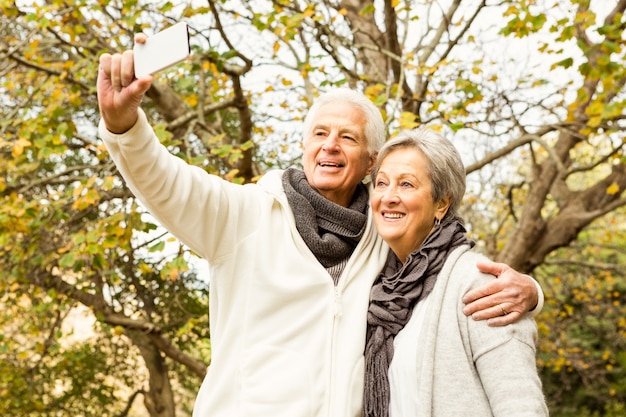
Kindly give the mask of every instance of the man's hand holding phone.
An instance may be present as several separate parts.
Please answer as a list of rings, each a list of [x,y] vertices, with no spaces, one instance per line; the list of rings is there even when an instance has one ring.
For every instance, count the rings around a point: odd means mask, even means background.
[[[101,115],[108,130],[113,133],[120,134],[126,132],[136,123],[138,116],[138,109],[145,94],[151,86],[153,79],[151,74],[182,61],[189,56],[189,42],[187,26],[184,22],[173,26],[149,38],[144,34],[136,34],[134,51],[128,50],[122,53],[110,54],[106,53],[101,56],[98,74],[97,89],[98,101]]]

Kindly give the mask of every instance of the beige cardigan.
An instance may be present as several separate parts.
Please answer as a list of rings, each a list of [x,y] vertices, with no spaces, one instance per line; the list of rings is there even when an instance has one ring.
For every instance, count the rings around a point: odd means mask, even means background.
[[[439,275],[432,293],[423,301],[424,305],[417,308],[406,327],[398,334],[394,342],[395,355],[390,366],[391,417],[450,417],[467,416],[530,417],[547,416],[548,412],[536,366],[535,351],[537,328],[532,317],[527,315],[516,323],[502,327],[488,327],[486,321],[475,321],[463,314],[462,295],[470,289],[477,287],[495,278],[478,272],[475,264],[482,256],[468,250],[467,245],[452,251]]]

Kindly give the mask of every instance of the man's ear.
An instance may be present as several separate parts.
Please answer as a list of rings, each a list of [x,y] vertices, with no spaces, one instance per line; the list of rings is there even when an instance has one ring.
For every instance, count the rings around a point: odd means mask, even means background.
[[[370,174],[374,166],[375,166],[378,154],[378,151],[375,151],[371,153],[370,152],[369,161],[367,172],[368,176]]]

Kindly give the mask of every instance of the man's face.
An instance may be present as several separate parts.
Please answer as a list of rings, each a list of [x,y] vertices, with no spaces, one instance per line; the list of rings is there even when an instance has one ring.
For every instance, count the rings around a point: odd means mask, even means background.
[[[352,105],[340,102],[326,104],[319,108],[312,123],[312,129],[304,141],[303,166],[306,177],[310,185],[323,196],[332,201],[345,207],[350,204],[357,185],[370,171],[375,161],[375,155],[370,156],[364,131],[366,122],[364,114]]]

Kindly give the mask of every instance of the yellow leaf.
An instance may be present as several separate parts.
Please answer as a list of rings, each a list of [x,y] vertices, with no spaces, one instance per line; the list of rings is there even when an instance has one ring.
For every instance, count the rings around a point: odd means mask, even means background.
[[[602,117],[598,116],[593,116],[595,117],[591,117],[587,123],[587,127],[588,126],[592,128],[598,127],[602,122]]]
[[[193,107],[197,106],[198,103],[198,99],[197,95],[193,95],[186,98],[186,102],[191,106]]]
[[[585,109],[585,113],[588,115],[599,115],[603,112],[604,107],[603,103],[597,101],[592,103]]]
[[[115,177],[111,176],[106,176],[101,186],[102,189],[107,191],[113,189],[113,188],[115,184]]]
[[[68,244],[63,247],[61,247],[57,249],[57,253],[62,254],[69,252],[72,248],[73,246],[73,242],[68,242]]]
[[[613,195],[617,194],[620,190],[620,189],[619,185],[615,182],[613,182],[609,187],[608,186],[606,191],[608,193],[606,194]]]
[[[23,152],[25,147],[30,146],[31,142],[25,139],[21,138],[19,139],[18,139],[13,148],[12,153],[13,157],[17,157],[21,155]]]
[[[410,129],[414,128],[419,125],[418,124],[415,120],[415,116],[413,113],[409,112],[402,112],[399,119],[399,122],[402,129]]]
[[[441,125],[432,125],[434,126],[430,126],[429,128],[436,131],[441,133],[443,129],[443,126]]]
[[[29,358],[31,356],[29,352],[27,351],[21,351],[23,352],[19,352],[16,357],[17,357],[18,360],[25,360]]]

